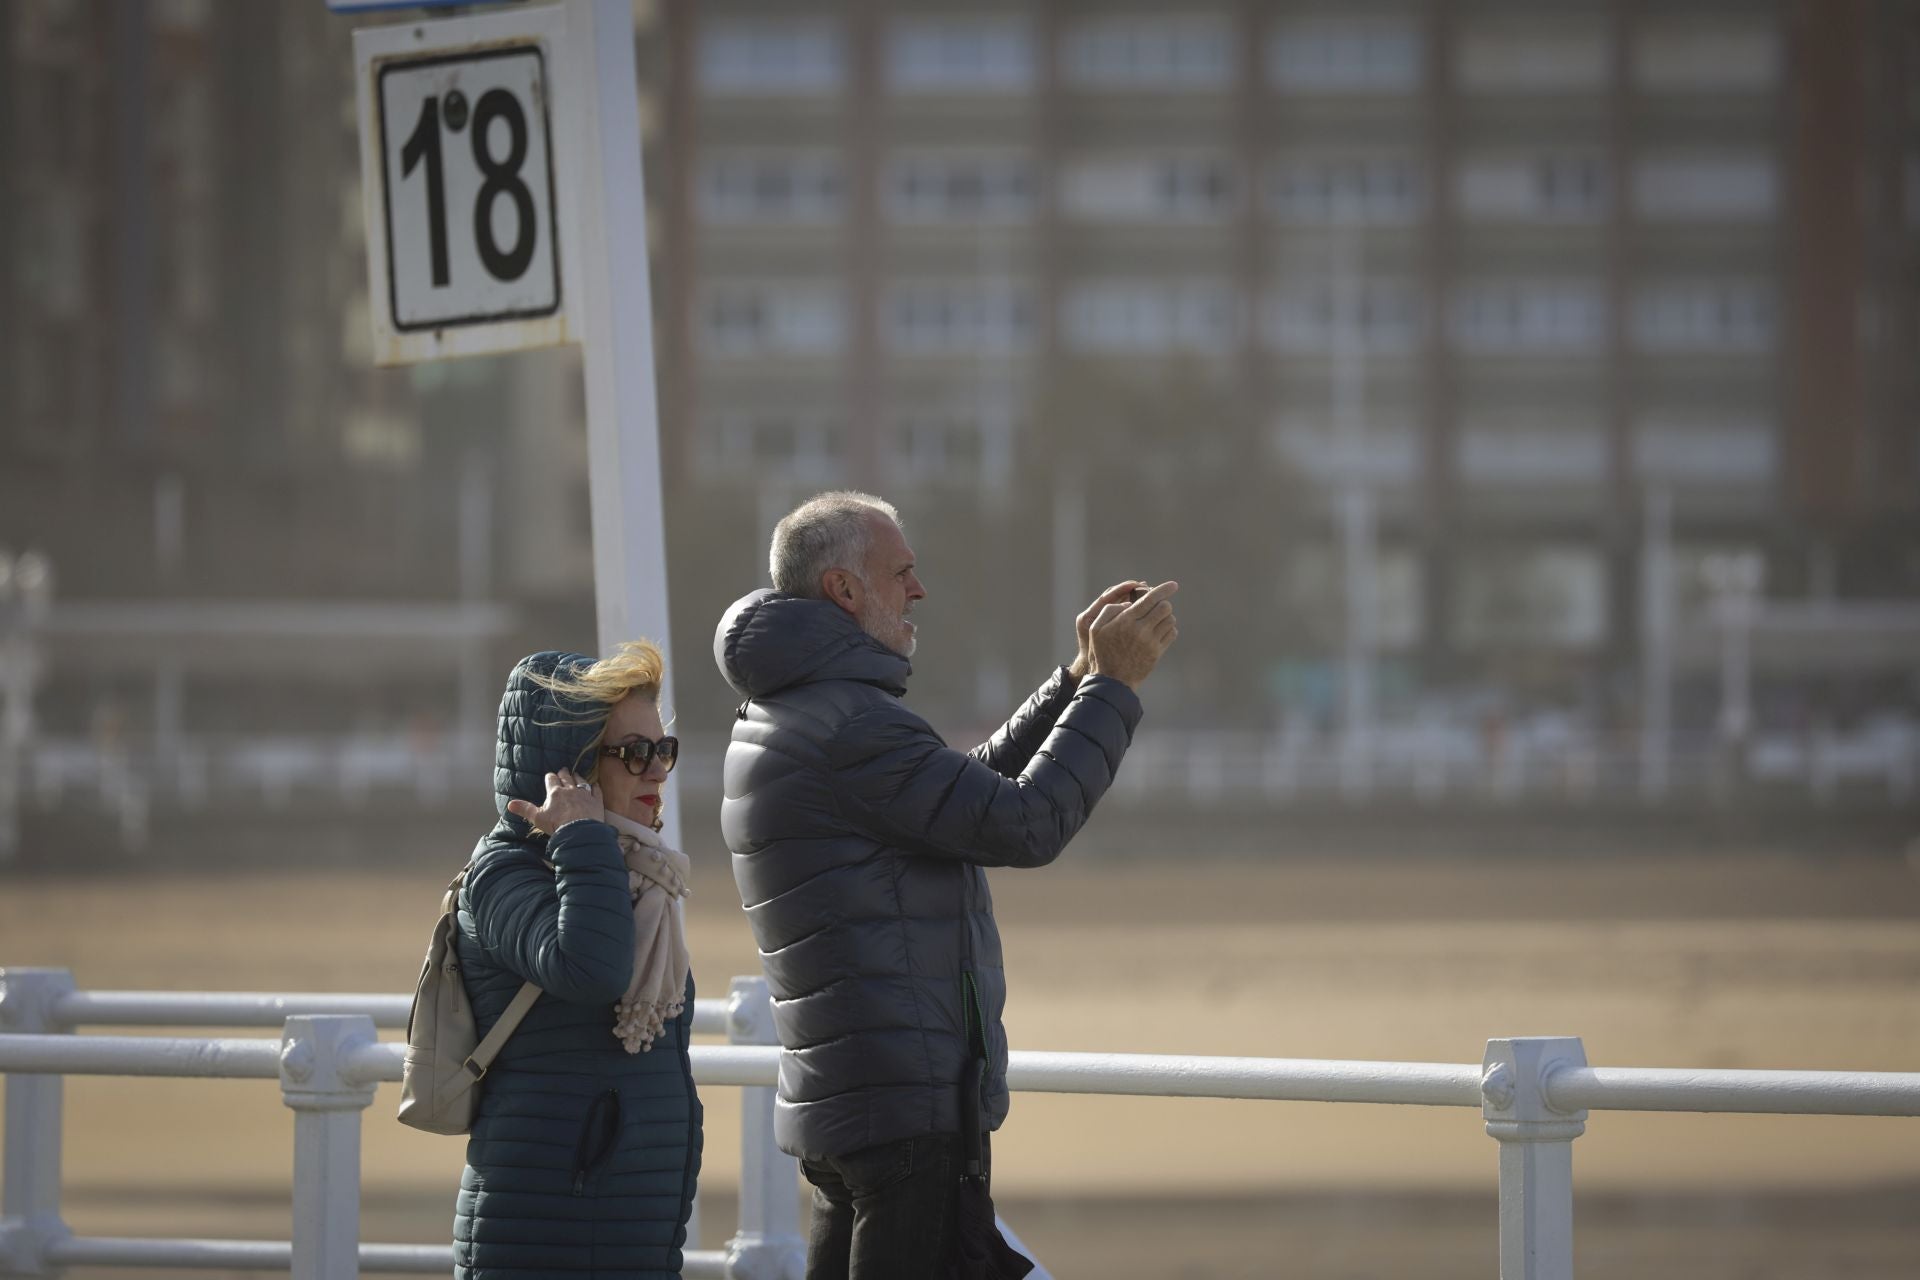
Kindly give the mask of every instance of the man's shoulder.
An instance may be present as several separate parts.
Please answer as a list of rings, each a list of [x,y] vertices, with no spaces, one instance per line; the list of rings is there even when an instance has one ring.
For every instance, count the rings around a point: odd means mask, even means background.
[[[793,722],[825,722],[839,728],[852,721],[873,716],[919,718],[899,697],[868,682],[835,678],[797,684],[766,697],[751,699],[746,708],[749,720],[756,710],[778,725]]]
[[[849,753],[860,756],[921,740],[944,746],[946,742],[921,715],[888,691],[856,680],[828,680],[803,684],[744,705],[731,735],[735,745],[774,746],[781,735],[791,734],[820,753],[823,762],[843,762]]]

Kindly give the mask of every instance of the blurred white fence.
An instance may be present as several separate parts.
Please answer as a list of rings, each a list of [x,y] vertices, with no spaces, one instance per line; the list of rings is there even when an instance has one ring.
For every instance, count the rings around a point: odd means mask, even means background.
[[[1493,730],[1454,721],[1381,723],[1356,740],[1302,723],[1274,732],[1165,729],[1148,722],[1138,735],[1115,785],[1120,796],[1151,788],[1157,800],[1207,802],[1228,796],[1282,804],[1324,798],[1401,798],[1418,801],[1485,800],[1500,803],[1712,795],[1730,786],[1758,787],[1829,803],[1849,793],[1904,804],[1920,784],[1920,723],[1890,715],[1845,731],[1757,732],[1737,751],[1709,735],[1676,738],[1662,757],[1662,778],[1650,785],[1639,734],[1597,732],[1567,718],[1542,715]],[[192,812],[238,802],[273,809],[304,798],[357,804],[376,799],[438,802],[459,789],[478,790],[492,766],[492,744],[449,735],[430,741],[399,734],[193,735],[161,751],[62,737],[42,738],[21,761],[23,803],[46,808],[76,799],[104,807],[135,828],[145,823],[157,797]],[[683,737],[681,784],[717,789],[727,738],[710,734]]]
[[[1564,719],[1542,716],[1494,731],[1446,722],[1380,725],[1356,743],[1343,734],[1302,727],[1270,733],[1141,729],[1115,784],[1117,796],[1143,791],[1201,802],[1232,798],[1281,804],[1319,799],[1395,799],[1419,802],[1475,801],[1499,805],[1724,797],[1737,791],[1779,793],[1826,805],[1848,796],[1902,805],[1914,797],[1920,777],[1920,725],[1897,719],[1877,721],[1848,732],[1758,733],[1737,748],[1710,737],[1679,738],[1661,756],[1659,778],[1650,779],[1639,735],[1596,733]]]
[[[451,1247],[367,1244],[359,1242],[359,1121],[379,1082],[399,1079],[402,1045],[376,1041],[375,1026],[404,1024],[407,997],[76,991],[65,969],[0,969],[0,1073],[7,1074],[4,1183],[0,1185],[0,1276],[41,1276],[75,1265],[291,1270],[297,1280],[342,1280],[361,1271],[447,1273]],[[1592,1109],[1920,1117],[1920,1073],[1592,1068],[1577,1037],[1490,1039],[1481,1063],[1461,1064],[1015,1052],[1008,1083],[1019,1091],[1476,1107],[1498,1148],[1500,1274],[1504,1280],[1572,1280],[1572,1148]],[[73,1237],[60,1214],[61,1087],[66,1074],[278,1079],[296,1121],[291,1241],[286,1242]],[[728,1001],[699,1001],[695,1029],[734,1042],[693,1048],[695,1077],[703,1084],[744,1087],[740,1227],[725,1251],[688,1251],[684,1275],[781,1280],[800,1275],[796,1168],[772,1144],[772,1094],[777,1058],[764,979],[735,978]],[[273,1025],[283,1026],[279,1040],[75,1036],[75,1025],[168,1026]]]

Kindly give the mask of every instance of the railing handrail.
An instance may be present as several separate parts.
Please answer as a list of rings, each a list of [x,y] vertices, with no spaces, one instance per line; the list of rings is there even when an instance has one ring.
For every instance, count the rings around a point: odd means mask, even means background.
[[[57,1267],[84,1265],[149,1269],[155,1266],[196,1270],[290,1270],[293,1249],[290,1241],[116,1237],[66,1237],[47,1248],[44,1260]],[[383,1273],[450,1274],[454,1264],[451,1245],[360,1244],[358,1251],[360,1267]]]
[[[1544,1092],[1555,1109],[1571,1113],[1583,1110],[1906,1117],[1920,1116],[1920,1073],[1819,1070],[1694,1069],[1630,1067],[1569,1067],[1548,1074]]]
[[[130,990],[71,991],[55,1000],[48,1015],[52,1024],[63,1028],[96,1027],[281,1027],[287,1017],[302,1015],[364,1014],[372,1018],[376,1026],[387,1030],[406,1027],[413,997],[406,994],[364,993],[168,992]],[[718,999],[695,1000],[694,1034],[720,1035],[727,1034],[730,1002]]]
[[[1473,1107],[1483,1105],[1488,1085],[1481,1065],[1371,1060],[1303,1059],[1016,1050],[1009,1055],[1008,1085],[1017,1092]],[[1661,1111],[1903,1117],[1920,1116],[1920,1072],[1564,1067],[1547,1074],[1544,1093],[1552,1109],[1570,1116],[1585,1110]],[[0,1072],[194,1078],[279,1078],[281,1041],[262,1038],[185,1038],[17,1034],[0,1037]],[[690,1050],[698,1084],[768,1088],[777,1083],[778,1048],[758,1045],[695,1045]],[[398,1082],[405,1046],[377,1040],[357,1046],[347,1055],[343,1077],[358,1083]]]
[[[76,991],[64,970],[0,970],[0,1074],[8,1074],[5,1202],[0,1207],[0,1271],[16,1263],[32,1274],[73,1264],[291,1268],[296,1279],[356,1275],[360,1269],[446,1274],[452,1247],[358,1242],[359,1123],[377,1082],[399,1080],[406,1046],[378,1039],[375,1026],[404,1024],[406,996],[357,994]],[[1503,1280],[1571,1280],[1572,1144],[1592,1110],[1920,1117],[1920,1073],[1589,1067],[1579,1038],[1490,1039],[1481,1064],[1030,1051],[1010,1054],[1008,1087],[1030,1092],[1480,1107],[1488,1134],[1500,1143],[1500,1254]],[[297,1120],[292,1242],[76,1238],[59,1217],[59,1080],[66,1074],[278,1079]],[[684,1275],[705,1277],[797,1275],[797,1177],[772,1141],[773,1093],[779,1056],[764,978],[735,978],[729,998],[696,1002],[695,1030],[724,1034],[731,1043],[692,1046],[693,1077],[702,1084],[744,1086],[740,1229],[724,1251],[686,1250]],[[168,1026],[267,1025],[282,1019],[281,1038],[71,1034],[77,1025]]]

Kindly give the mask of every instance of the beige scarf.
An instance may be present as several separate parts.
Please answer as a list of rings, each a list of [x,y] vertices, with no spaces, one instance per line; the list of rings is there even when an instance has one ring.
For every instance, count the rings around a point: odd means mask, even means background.
[[[610,811],[604,820],[615,829],[627,868],[635,922],[635,961],[628,989],[616,1005],[613,1031],[629,1053],[648,1052],[669,1021],[682,1015],[691,961],[685,937],[683,899],[687,894],[690,862],[686,855],[667,846],[656,832]]]

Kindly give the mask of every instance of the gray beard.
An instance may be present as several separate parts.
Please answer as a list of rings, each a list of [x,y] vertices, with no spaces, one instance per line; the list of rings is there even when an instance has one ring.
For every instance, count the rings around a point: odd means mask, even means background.
[[[911,658],[917,647],[917,636],[910,633],[906,636],[904,649],[895,643],[891,637],[900,636],[905,630],[905,615],[879,611],[877,616],[861,618],[862,629],[884,646],[906,658]]]

